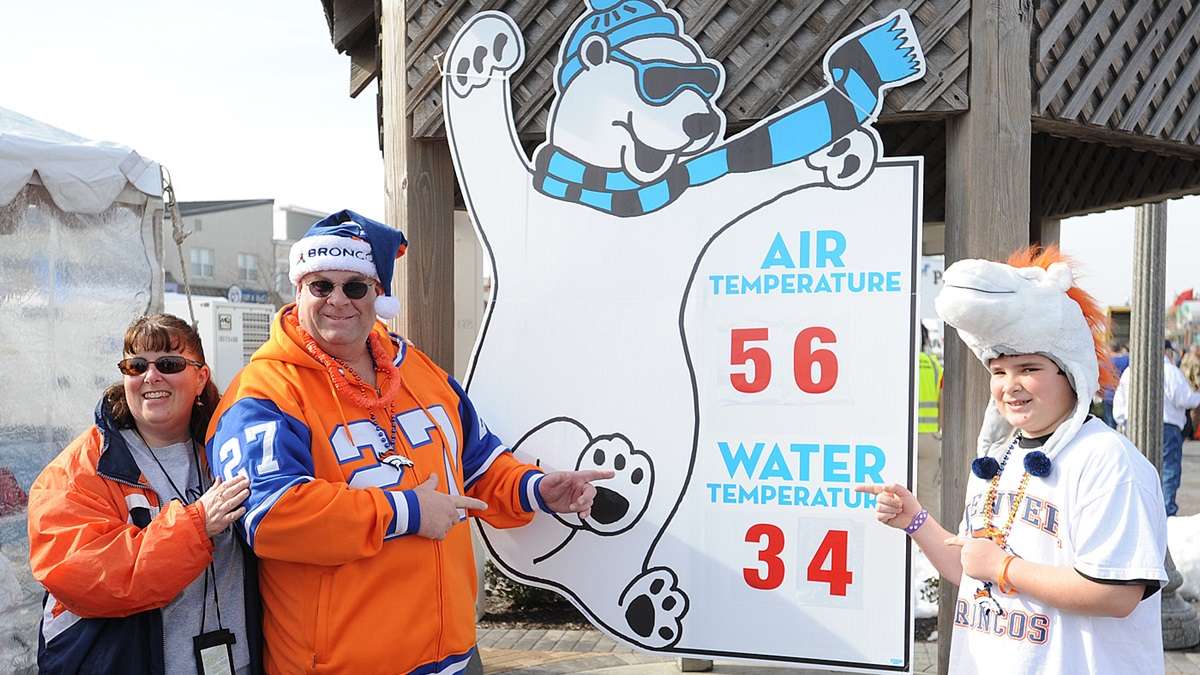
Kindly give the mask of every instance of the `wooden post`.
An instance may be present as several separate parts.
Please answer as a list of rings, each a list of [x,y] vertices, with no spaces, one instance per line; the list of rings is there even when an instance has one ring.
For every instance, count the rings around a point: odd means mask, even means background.
[[[1163,367],[1166,242],[1166,203],[1139,206],[1136,214],[1130,337],[1130,370],[1128,418],[1126,433],[1134,445],[1162,472],[1163,414]]]
[[[411,119],[406,112],[406,100],[405,5],[401,0],[382,0],[380,18],[380,59],[386,206],[388,223],[403,230],[409,241],[408,253],[396,264],[392,291],[401,303],[401,313],[393,320],[392,328],[412,341],[445,370],[453,372],[453,269],[453,219],[454,171],[445,141],[419,141],[411,138]]]
[[[945,245],[947,266],[960,259],[978,257],[1001,260],[1029,241],[1031,124],[1030,37],[1031,17],[1029,4],[1020,0],[977,0],[972,3],[970,21],[970,111],[947,121],[947,168]],[[943,476],[940,521],[951,531],[956,530],[964,507],[966,483],[988,397],[987,371],[947,326],[943,403],[944,419],[941,467]],[[947,674],[957,587],[943,579],[940,591],[939,622],[939,674]]]
[[[1167,238],[1167,205],[1161,202],[1139,206],[1136,214],[1130,337],[1131,351],[1127,436],[1155,466],[1161,475],[1163,463],[1164,345],[1166,248]],[[1200,641],[1200,626],[1195,609],[1178,594],[1182,579],[1168,551],[1166,564],[1169,580],[1161,592],[1161,621],[1164,649],[1185,649],[1193,647]]]

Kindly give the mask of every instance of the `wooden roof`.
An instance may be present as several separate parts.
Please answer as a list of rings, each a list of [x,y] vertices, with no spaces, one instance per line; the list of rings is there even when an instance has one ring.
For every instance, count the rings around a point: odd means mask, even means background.
[[[1144,147],[1158,147],[1196,156],[1200,130],[1200,4],[1192,0],[1042,0],[1036,6],[1032,36],[1034,116],[1048,123],[1042,126],[1069,134],[1071,129],[1053,124],[1065,122],[1080,128],[1081,135],[1103,138],[1119,134],[1146,142]],[[1171,148],[1151,142],[1160,141],[1177,147]]]
[[[1034,139],[1031,179],[1036,181],[1032,216],[1063,217],[1200,191],[1200,0],[1034,0],[1030,53]],[[826,50],[839,36],[903,6],[911,12],[927,58],[927,78],[889,93],[879,125],[889,154],[926,156],[926,220],[944,218],[946,118],[968,109],[969,0],[664,0],[684,18],[684,26],[710,57],[721,61],[726,69],[726,88],[720,100],[731,130],[739,130],[824,86],[819,63]],[[519,23],[526,42],[526,62],[511,80],[517,129],[528,142],[542,139],[554,91],[552,81],[560,40],[583,9],[582,0],[407,0],[409,113],[415,138],[443,137],[438,61],[466,17],[488,8],[507,12]],[[350,94],[357,95],[379,74],[377,0],[322,0],[335,48],[351,57]]]

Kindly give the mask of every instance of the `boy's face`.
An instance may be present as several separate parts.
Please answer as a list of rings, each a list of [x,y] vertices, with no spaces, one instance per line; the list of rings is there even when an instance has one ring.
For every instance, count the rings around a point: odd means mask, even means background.
[[[1076,404],[1076,396],[1067,378],[1053,361],[1041,355],[1029,354],[999,357],[989,362],[991,394],[999,411],[1011,425],[1021,430],[1026,437],[1033,438],[1050,434],[1070,415]]]

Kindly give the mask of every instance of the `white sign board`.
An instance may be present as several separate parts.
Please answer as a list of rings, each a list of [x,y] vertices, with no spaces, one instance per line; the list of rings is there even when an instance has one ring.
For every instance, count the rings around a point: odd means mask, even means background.
[[[524,63],[524,46],[516,22],[500,12],[484,12],[466,21],[446,54],[444,104],[451,149],[469,210],[493,266],[494,294],[472,362],[467,391],[490,425],[523,458],[547,469],[608,468],[590,519],[541,515],[525,529],[481,531],[499,566],[519,580],[560,591],[598,626],[631,645],[672,654],[784,661],[830,667],[894,672],[912,670],[908,543],[903,534],[874,523],[874,499],[852,491],[856,482],[912,482],[915,293],[921,212],[921,162],[915,158],[884,158],[873,124],[887,90],[922,77],[925,67],[909,17],[899,11],[836,42],[824,59],[830,86],[735,136],[725,138],[725,117],[717,105],[725,74],[684,31],[680,17],[654,0],[626,0],[587,5],[562,44],[546,141],[529,161],[515,133],[508,78]]]

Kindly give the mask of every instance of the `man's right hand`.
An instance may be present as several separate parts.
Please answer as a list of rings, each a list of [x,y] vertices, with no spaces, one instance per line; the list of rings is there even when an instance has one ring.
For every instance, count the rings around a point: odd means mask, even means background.
[[[420,511],[420,525],[418,535],[427,538],[438,540],[443,539],[453,526],[459,522],[459,509],[486,510],[489,506],[484,502],[474,498],[458,495],[452,495],[438,491],[439,475],[433,472],[426,481],[413,490],[418,500]]]

